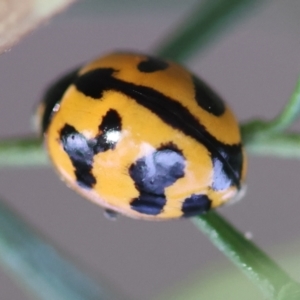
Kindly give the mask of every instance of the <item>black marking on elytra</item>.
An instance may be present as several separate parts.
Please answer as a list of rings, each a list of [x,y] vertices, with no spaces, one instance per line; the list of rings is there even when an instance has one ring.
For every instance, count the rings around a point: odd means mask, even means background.
[[[221,164],[221,169],[227,180],[230,184],[240,188],[240,183],[242,164],[242,148],[241,144],[229,145],[223,143],[219,141],[212,135],[205,128],[194,116],[188,109],[179,102],[150,87],[138,85],[118,79],[112,76],[119,71],[112,68],[99,68],[88,72],[77,78],[74,83],[77,89],[84,94],[101,101],[101,98],[104,91],[114,90],[127,96],[139,104],[144,106],[154,113],[166,123],[170,126],[193,138],[206,147],[210,153],[212,161],[219,160]],[[233,160],[237,161],[234,165],[230,165]]]
[[[138,65],[137,67],[140,72],[146,73],[150,73],[164,70],[168,68],[169,66],[169,64],[165,61],[154,57],[148,56],[147,55],[147,60],[141,61]]]
[[[225,111],[225,105],[222,99],[210,88],[201,80],[195,76],[192,76],[193,81],[195,90],[195,98],[199,106],[206,111],[214,115],[215,116],[221,116]]]
[[[120,133],[121,129],[121,118],[117,111],[110,109],[107,113],[103,118],[101,123],[99,126],[99,131],[103,133],[97,137],[95,141],[96,142],[94,146],[93,147],[95,154],[106,151],[110,149],[114,149],[116,145],[116,142],[115,137]]]
[[[75,169],[75,173],[76,177],[78,183],[81,187],[90,188],[96,183],[96,179],[91,172],[92,168],[94,152],[87,139],[81,134],[72,126],[67,124],[60,130],[60,139],[64,149],[70,158]]]
[[[115,132],[120,132],[121,128],[121,119],[117,112],[111,109],[106,114],[103,118],[101,123],[99,126],[100,131],[98,135],[91,139],[88,139],[76,130],[76,128],[66,123],[60,131],[60,140],[65,151],[68,155],[75,169],[76,180],[79,185],[84,188],[91,188],[96,184],[96,179],[92,173],[94,155],[114,148],[117,142],[115,139],[111,140],[109,134]]]
[[[74,81],[77,76],[77,75],[79,68],[76,68],[76,69],[64,76],[59,80],[51,85],[47,90],[44,96],[44,97],[43,101],[45,105],[45,111],[42,120],[42,129],[44,133],[47,129],[50,123],[53,112],[53,109],[56,104],[60,102],[63,96],[63,95],[67,89]]]
[[[212,160],[213,162],[213,167],[214,171],[213,176],[213,181],[212,188],[215,190],[224,190],[230,187],[232,183],[230,176],[229,178],[227,172],[228,172],[226,168],[224,168],[223,163],[219,158],[219,157],[214,156]],[[229,156],[222,148],[220,151],[220,153],[228,163],[231,167],[236,177],[236,178],[240,178],[242,169],[243,155],[242,151],[238,145],[235,145],[231,146],[231,152]]]
[[[165,188],[172,185],[180,178],[184,177],[185,159],[180,150],[178,150],[176,146],[171,143],[165,146],[164,146],[152,153],[139,159],[129,167],[129,171],[130,177],[134,180],[136,189],[140,192],[138,197],[132,200],[130,204],[132,209],[143,214],[154,215],[161,213],[166,203]]]
[[[194,194],[188,198],[183,201],[182,207],[183,217],[191,217],[199,215],[204,213],[208,211],[211,207],[211,201],[208,197],[208,196],[203,194],[197,195]]]

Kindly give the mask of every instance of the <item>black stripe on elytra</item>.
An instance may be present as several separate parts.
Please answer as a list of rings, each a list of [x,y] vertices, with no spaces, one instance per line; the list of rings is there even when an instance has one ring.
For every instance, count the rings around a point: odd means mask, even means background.
[[[131,201],[130,205],[132,209],[143,214],[154,215],[161,213],[166,203],[165,188],[171,185],[184,176],[185,159],[180,151],[174,144],[170,143],[164,146],[163,146],[152,153],[139,159],[129,167],[129,173],[132,179],[134,180],[136,189],[139,191],[139,196]]]
[[[138,70],[141,72],[146,73],[150,73],[164,70],[168,68],[169,66],[169,64],[165,61],[154,57],[148,56],[147,55],[147,59],[143,61],[140,62],[137,66]]]
[[[45,110],[42,121],[42,129],[44,133],[46,131],[51,120],[52,115],[54,106],[61,101],[63,95],[67,89],[74,81],[77,76],[77,75],[79,68],[77,68],[61,78],[50,86],[45,93],[43,101],[45,105]]]
[[[215,116],[221,116],[225,111],[225,105],[221,98],[210,88],[201,80],[195,76],[192,76],[192,78],[195,90],[195,97],[198,104],[201,108]]]
[[[183,217],[191,217],[199,215],[208,211],[211,207],[211,201],[208,197],[208,196],[203,194],[197,195],[194,194],[188,198],[183,201],[182,207]]]
[[[79,185],[84,188],[91,188],[96,184],[96,179],[92,173],[93,163],[95,154],[109,150],[114,148],[117,142],[115,139],[110,139],[110,134],[119,133],[121,129],[121,119],[117,111],[110,109],[103,118],[99,127],[100,133],[92,139],[88,139],[76,130],[76,128],[66,123],[60,131],[60,140],[65,151],[68,155],[75,169],[76,180]]]
[[[231,145],[224,144],[211,135],[201,123],[191,114],[187,108],[177,101],[150,87],[138,85],[115,78],[113,75],[119,71],[112,68],[100,68],[88,72],[77,78],[74,83],[77,89],[84,94],[95,99],[100,100],[104,91],[114,90],[128,96],[132,99],[150,110],[162,119],[166,123],[176,129],[193,138],[205,146],[211,154],[212,161],[220,161],[221,165],[221,170],[227,179],[222,184],[221,180],[215,187],[217,189],[225,189],[230,181],[230,185],[234,185],[240,189],[240,181],[242,165],[242,149],[241,144]],[[231,167],[230,163],[233,159],[237,162]]]

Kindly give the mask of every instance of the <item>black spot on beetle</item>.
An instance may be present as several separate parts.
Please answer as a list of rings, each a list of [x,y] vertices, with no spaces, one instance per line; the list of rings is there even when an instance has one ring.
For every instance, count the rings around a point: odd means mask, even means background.
[[[182,207],[183,217],[190,217],[199,215],[204,213],[208,211],[211,207],[211,201],[208,197],[207,195],[201,195],[203,194],[197,195],[194,194],[188,198],[183,201]]]
[[[101,124],[99,125],[99,129],[104,132],[115,131],[120,131],[121,129],[121,120],[120,116],[117,112],[116,110],[110,109],[107,113],[103,118]]]
[[[137,67],[140,72],[146,73],[150,73],[164,70],[168,68],[169,66],[169,65],[166,61],[153,57],[149,56],[148,55],[147,60],[143,61],[140,62]]]
[[[213,173],[213,181],[212,188],[215,190],[224,190],[228,188],[232,185],[232,178],[233,174],[236,178],[240,178],[242,170],[243,160],[243,155],[242,150],[240,146],[231,146],[229,151],[224,147],[219,149],[219,152],[227,163],[225,166],[222,161],[216,156],[212,156],[213,168],[214,172]]]
[[[165,146],[150,154],[139,159],[129,167],[129,173],[131,177],[135,182],[135,186],[140,193],[139,197],[135,198],[130,204],[132,209],[144,214],[151,215],[157,215],[162,211],[166,203],[165,188],[172,185],[180,178],[184,176],[185,160],[181,152],[174,145],[170,144]]]
[[[202,81],[198,78],[195,76],[193,76],[193,80],[195,91],[195,98],[199,106],[206,111],[216,116],[221,116],[225,111],[225,107],[224,103],[220,97],[210,88]]]
[[[91,172],[92,168],[94,152],[93,151],[89,144],[89,141],[72,126],[67,123],[60,132],[60,139],[63,146],[64,150],[70,158],[75,169],[75,173],[77,180],[78,184],[83,187],[90,188],[96,183],[96,179]]]
[[[75,82],[76,88],[85,95],[96,99],[102,97],[103,91],[108,90],[109,90],[109,84],[108,79],[113,78],[113,73],[117,71],[111,68],[102,68],[104,69],[99,69],[93,70],[84,74],[77,78]]]
[[[97,136],[95,140],[95,144],[93,145],[93,149],[95,154],[106,151],[110,149],[114,149],[116,144],[116,140],[121,130],[121,119],[120,115],[114,110],[112,109],[107,112],[107,113],[103,118],[101,123],[99,126],[99,131],[103,133],[98,136]]]
[[[236,186],[239,190],[240,186],[242,159],[242,144],[228,145],[219,141],[212,135],[207,130],[189,110],[179,102],[150,87],[139,85],[123,81],[113,76],[119,71],[111,68],[99,68],[88,72],[82,75],[75,80],[75,85],[79,91],[99,101],[100,101],[104,91],[114,90],[127,96],[134,101],[148,109],[159,117],[164,122],[175,129],[180,131],[194,139],[205,146],[211,154],[212,162],[219,161],[219,168],[227,181],[232,186]],[[220,115],[224,112],[225,108],[224,104],[214,92],[201,81],[194,76],[196,99],[201,107],[206,110],[215,115]],[[232,164],[235,160],[237,162]]]
[[[136,211],[143,214],[150,215],[155,215],[159,214],[162,210],[166,203],[166,199],[164,195],[151,195],[146,193],[142,193],[140,197],[133,199],[130,204],[131,208]]]
[[[95,185],[96,179],[92,173],[94,155],[114,148],[117,142],[115,138],[110,138],[111,134],[113,135],[118,134],[121,130],[121,119],[117,111],[110,109],[103,118],[101,123],[99,126],[99,134],[95,137],[91,139],[88,139],[76,130],[73,126],[67,124],[60,130],[60,140],[65,151],[68,155],[75,169],[76,180],[79,185],[84,188],[91,188]]]

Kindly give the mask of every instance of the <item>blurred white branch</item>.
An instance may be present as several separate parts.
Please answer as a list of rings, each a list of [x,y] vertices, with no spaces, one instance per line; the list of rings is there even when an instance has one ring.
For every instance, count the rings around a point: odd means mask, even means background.
[[[36,28],[42,23],[61,11],[76,0],[4,0],[0,0],[0,53],[8,50],[24,36]]]

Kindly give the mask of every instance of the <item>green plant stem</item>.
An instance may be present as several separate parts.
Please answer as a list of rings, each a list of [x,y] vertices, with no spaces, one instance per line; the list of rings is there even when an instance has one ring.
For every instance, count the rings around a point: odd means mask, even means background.
[[[252,120],[249,122],[242,125],[241,128],[244,144],[249,145],[254,144],[263,139],[274,140],[278,141],[279,139],[283,139],[284,132],[290,126],[299,118],[300,112],[300,77],[299,77],[294,90],[289,100],[277,117],[270,121],[258,120]],[[291,136],[288,132],[285,141],[289,140]],[[292,134],[294,140],[297,134]],[[281,137],[279,138],[275,137],[278,135]],[[279,148],[282,149],[282,147]]]
[[[245,140],[245,145],[248,153],[261,156],[271,156],[280,158],[291,159],[300,159],[300,133],[280,133],[273,135],[267,135],[263,137],[258,137],[249,141]]]
[[[203,232],[208,236],[215,246],[233,262],[239,269],[243,271],[246,276],[262,290],[265,295],[269,299],[283,300],[300,299],[300,285],[292,280],[282,269],[255,245],[250,241],[248,240],[229,223],[215,212],[211,212],[207,214],[193,219],[193,223]]]
[[[282,111],[275,119],[268,123],[268,127],[271,132],[272,130],[272,133],[281,132],[286,129],[294,122],[298,119],[300,112],[300,77],[299,77],[292,95],[289,100],[287,104],[284,107]]]
[[[1,201],[0,204],[0,263],[17,282],[39,299],[46,300],[60,299],[67,300],[106,300],[125,299],[124,295],[121,299],[118,295],[109,293],[104,287],[104,280],[99,281],[95,281],[80,270],[72,263],[65,258],[63,253],[54,248],[51,244],[38,235],[30,225],[25,223],[20,217],[14,213]]]
[[[0,141],[0,167],[19,167],[40,166],[44,166],[49,164],[46,152],[43,148],[42,141],[41,139],[35,138],[30,136],[30,137],[15,138],[5,139]]]
[[[209,42],[216,38],[218,34],[225,31],[224,29],[229,27],[228,25],[236,22],[238,18],[251,11],[255,4],[260,3],[264,1],[250,0],[204,0],[197,7],[193,9],[192,14],[183,20],[179,25],[175,27],[169,38],[162,42],[155,52],[159,56],[178,61],[184,61],[189,58],[194,54],[199,55],[199,52],[208,46]]]

